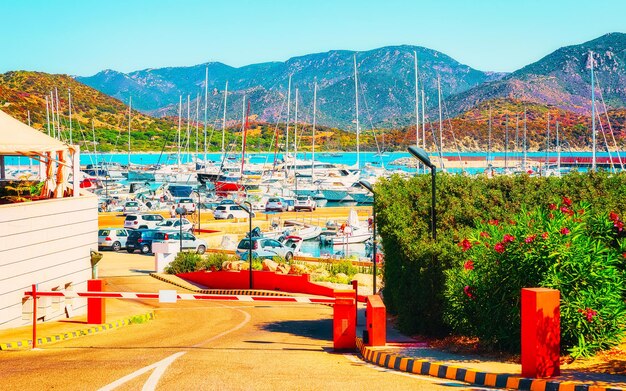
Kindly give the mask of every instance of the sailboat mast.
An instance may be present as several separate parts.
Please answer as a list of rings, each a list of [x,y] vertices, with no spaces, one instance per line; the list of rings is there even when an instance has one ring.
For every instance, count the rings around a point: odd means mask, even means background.
[[[208,99],[208,66],[206,67],[205,78],[205,90],[204,113],[204,167],[206,173],[207,165],[207,121]]]
[[[225,85],[224,98],[223,118],[222,125],[222,141],[221,148],[222,156],[222,160],[224,159],[225,151],[225,137],[226,115],[227,99],[228,89],[228,80]]]
[[[418,77],[418,61],[416,51],[414,51],[414,63],[415,85],[415,101],[416,123],[416,146],[418,147],[420,146],[419,139],[419,100]]]
[[[61,134],[60,117],[59,113],[60,109],[60,106],[58,94],[58,89],[59,88],[55,87],[56,106],[56,111],[57,129],[58,137],[59,141],[61,138]]]
[[[93,117],[91,121],[92,123],[92,134],[94,149],[94,159],[96,167],[98,167],[98,160],[97,149],[96,145],[97,145],[95,134],[95,129]]]
[[[294,176],[295,174],[295,161],[297,158],[297,138],[298,112],[298,97],[299,91],[297,87],[295,90],[295,108],[294,129]]]
[[[177,139],[178,148],[177,163],[179,172],[180,172],[181,160],[181,133],[182,111],[182,95],[179,95],[179,111]]]
[[[190,96],[188,93],[187,100],[187,123],[186,148],[185,148],[187,156],[187,162],[189,162],[189,158],[190,138]]]
[[[441,91],[440,76],[438,76],[438,81],[437,79],[438,87],[438,94],[439,116],[439,134],[440,138],[439,147],[439,152],[441,163],[443,169],[443,126],[442,117],[441,96]]]
[[[291,84],[292,75],[290,73],[288,81],[288,90],[287,107],[286,128],[285,152],[285,157],[288,155],[289,151],[289,129],[290,107]],[[287,170],[287,165],[285,167]]]
[[[71,89],[68,88],[69,116],[69,145],[73,144],[73,140],[72,121],[72,106],[71,93]],[[29,123],[30,121],[30,116],[29,118]]]
[[[488,142],[487,161],[487,165],[491,164],[491,147],[492,127],[492,107],[490,103],[489,107],[489,111],[488,132]]]
[[[523,140],[523,161],[522,165],[524,170],[526,170],[527,158],[527,116],[526,107],[524,107],[524,128],[523,133],[524,131]]]
[[[595,95],[594,72],[594,67],[593,52],[590,51],[589,54],[591,69],[591,87],[592,109],[592,115],[591,113],[592,121],[592,170],[595,171],[596,169],[596,147],[597,149],[596,140],[596,134],[595,111]]]
[[[547,130],[546,145],[545,162],[546,170],[549,162],[549,153],[550,133],[550,114],[548,111],[547,116]]]
[[[313,182],[315,179],[315,173],[314,169],[315,163],[315,152],[316,130],[316,106],[317,86],[317,82],[315,82],[314,84],[314,88],[313,111],[313,118],[312,141],[312,157],[311,176]]]
[[[354,67],[355,85],[356,119],[356,144],[357,152],[356,163],[357,169],[360,169],[360,139],[359,141],[360,136],[359,121],[358,86],[357,66],[356,59],[356,52],[353,57],[354,61]]]
[[[49,104],[48,97],[47,94],[45,98],[46,104],[46,112],[47,130],[48,136],[50,136],[50,125],[49,108]]]
[[[243,125],[242,142],[242,148],[241,171],[241,175],[240,177],[243,182],[244,166],[245,161],[246,145],[247,133],[248,123],[248,119],[250,108],[250,103],[248,100],[248,109],[246,114],[245,107],[245,94],[244,97],[244,116],[245,116]]]
[[[244,135],[246,124],[246,119],[247,121],[246,114],[245,106],[246,102],[246,95],[244,94],[242,102],[242,150],[244,149],[245,139]]]
[[[556,138],[557,158],[557,172],[560,177],[561,169],[561,151],[559,137],[559,124],[557,119],[556,124]]]
[[[509,137],[509,129],[508,114],[507,112],[505,119],[505,141],[504,150],[505,170],[509,169],[508,168],[508,157]]]
[[[195,145],[196,149],[195,154],[196,154],[195,158],[197,163],[197,161],[199,156],[199,110],[200,98],[199,94],[197,94],[196,103],[196,117],[195,121],[196,125],[196,136]]]
[[[422,100],[422,138],[423,148],[426,149],[426,140],[425,133],[426,135],[425,126],[426,122],[425,121],[425,93],[423,89],[421,90]]]
[[[129,97],[129,106],[128,127],[128,166],[130,170],[131,160],[131,121],[132,101],[132,97],[133,96]]]
[[[519,160],[519,113],[516,113],[516,120],[515,137],[515,141],[513,155],[516,162]]]

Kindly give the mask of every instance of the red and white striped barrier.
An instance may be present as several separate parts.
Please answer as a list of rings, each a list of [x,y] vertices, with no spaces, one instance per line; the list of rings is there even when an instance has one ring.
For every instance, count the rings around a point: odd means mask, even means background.
[[[298,297],[282,296],[260,296],[238,295],[218,295],[196,294],[181,294],[174,291],[161,291],[157,293],[112,292],[85,292],[63,291],[36,291],[36,297],[54,297],[77,298],[103,299],[105,298],[128,299],[159,299],[168,298],[167,302],[175,301],[171,299],[182,300],[201,300],[224,301],[261,302],[288,302],[318,304],[335,304],[335,298]],[[33,291],[26,291],[25,296],[33,297]]]

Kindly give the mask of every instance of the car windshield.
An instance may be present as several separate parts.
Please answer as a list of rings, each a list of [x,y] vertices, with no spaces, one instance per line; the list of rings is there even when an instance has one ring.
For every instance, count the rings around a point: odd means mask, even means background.
[[[282,201],[278,198],[271,198],[267,201],[270,202],[279,202]]]
[[[174,225],[174,221],[169,220],[165,220],[165,221],[159,223],[156,225],[163,226],[170,226]]]
[[[128,202],[127,201],[126,206],[131,207],[138,206],[138,203],[136,202]]]
[[[221,211],[227,210],[226,209],[226,207],[224,206],[219,206],[216,208],[216,210]]]
[[[128,215],[125,220],[128,221],[132,221],[137,220],[137,216],[132,215]]]
[[[308,199],[309,198],[305,196],[301,196],[296,199],[299,201],[307,201]]]

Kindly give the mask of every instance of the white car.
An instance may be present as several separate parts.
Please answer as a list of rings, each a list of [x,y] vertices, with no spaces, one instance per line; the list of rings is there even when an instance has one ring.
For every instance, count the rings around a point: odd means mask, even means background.
[[[157,224],[164,220],[163,216],[156,214],[128,214],[125,219],[124,224],[124,228],[129,229],[152,229],[156,228]]]
[[[298,196],[294,204],[294,210],[296,211],[301,210],[305,210],[314,211],[316,208],[316,201],[315,201],[309,196]]]
[[[165,234],[163,239],[159,238],[153,240],[153,244],[159,242],[182,243],[182,250],[191,250],[199,254],[204,254],[207,248],[207,242],[203,239],[197,237],[189,232],[183,232],[181,241],[180,233],[176,232],[170,232]]]
[[[144,209],[145,211],[144,206],[141,202],[133,200],[125,201],[125,202],[122,210],[124,215],[127,215],[131,213],[139,213],[143,211]]]
[[[182,221],[182,230],[185,232],[193,230],[194,224],[185,218],[180,219],[178,218],[168,218],[157,224],[155,228],[159,230],[175,231],[179,231]]]
[[[249,218],[249,213],[242,206],[234,204],[236,205],[221,205],[217,206],[214,212],[214,219],[222,219],[245,218]],[[255,213],[252,211],[252,217],[255,217]]]
[[[192,214],[196,212],[196,205],[192,198],[181,198],[176,202],[177,207],[183,207],[187,211],[186,214]]]

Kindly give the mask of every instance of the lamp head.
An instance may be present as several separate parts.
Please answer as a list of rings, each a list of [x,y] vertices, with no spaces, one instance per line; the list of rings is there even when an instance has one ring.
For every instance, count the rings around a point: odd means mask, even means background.
[[[433,169],[435,168],[434,164],[431,162],[426,151],[424,149],[413,146],[409,146],[411,147],[408,147],[408,152],[413,156],[419,160],[424,164],[430,168]]]
[[[359,180],[359,184],[365,188],[373,194],[374,192],[373,187],[368,181],[364,180]]]

